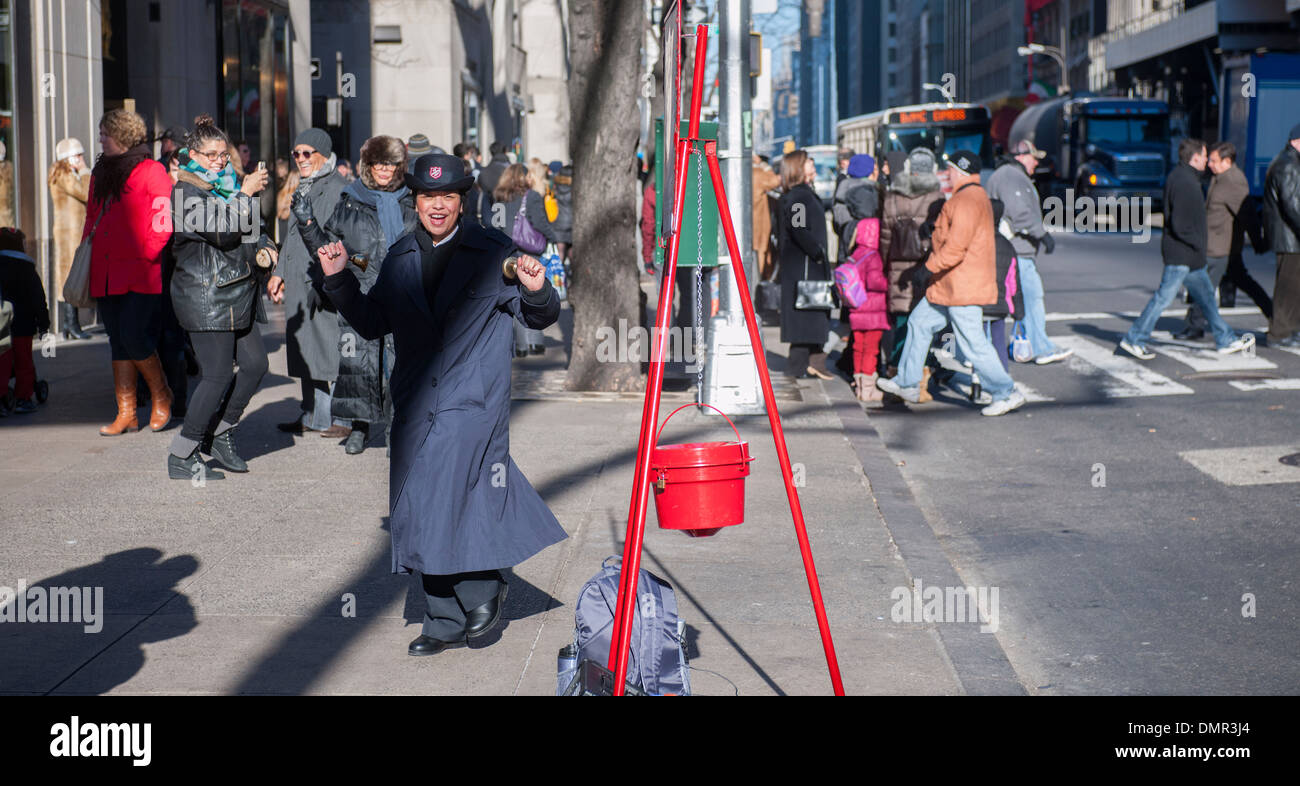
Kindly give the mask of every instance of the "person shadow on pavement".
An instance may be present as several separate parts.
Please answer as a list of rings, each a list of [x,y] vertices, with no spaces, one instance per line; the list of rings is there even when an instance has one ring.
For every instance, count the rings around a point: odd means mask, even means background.
[[[161,560],[163,551],[145,546],[108,555],[100,561],[28,583],[15,578],[12,586],[0,587],[0,693],[47,693],[104,694],[133,678],[145,665],[143,645],[184,635],[198,626],[189,598],[176,587],[198,570],[198,559],[188,554]]]

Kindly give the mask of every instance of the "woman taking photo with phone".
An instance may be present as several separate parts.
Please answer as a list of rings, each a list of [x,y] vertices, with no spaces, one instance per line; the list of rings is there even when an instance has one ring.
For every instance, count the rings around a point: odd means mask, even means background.
[[[173,205],[175,269],[169,289],[177,319],[190,336],[201,371],[201,378],[191,398],[181,431],[173,440],[167,462],[170,478],[223,477],[221,473],[202,469],[201,450],[232,472],[248,472],[247,463],[238,455],[234,441],[235,428],[269,365],[257,322],[267,322],[259,291],[277,256],[274,244],[256,229],[260,225],[256,197],[269,180],[265,169],[254,170],[239,182],[231,164],[231,143],[208,114],[198,116],[184,148],[177,153],[180,167]],[[229,388],[229,396],[223,409],[222,400]]]

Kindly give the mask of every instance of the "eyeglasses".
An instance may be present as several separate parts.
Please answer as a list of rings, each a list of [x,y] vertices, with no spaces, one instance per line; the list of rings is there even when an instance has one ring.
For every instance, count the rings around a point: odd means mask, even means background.
[[[295,160],[300,159],[307,159],[317,151],[302,151],[294,150],[291,154]]]
[[[230,159],[230,153],[227,151],[219,153],[212,152],[194,151],[198,154],[211,161],[219,161],[224,162]]]

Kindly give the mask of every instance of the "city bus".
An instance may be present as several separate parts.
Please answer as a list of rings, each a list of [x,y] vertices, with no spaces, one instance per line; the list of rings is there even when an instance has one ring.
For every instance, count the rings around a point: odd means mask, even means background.
[[[934,151],[941,167],[945,166],[948,155],[965,148],[979,155],[985,170],[993,169],[993,148],[990,132],[990,113],[984,106],[968,103],[931,103],[897,107],[841,120],[837,125],[838,145],[852,149],[857,153],[869,153],[880,163],[889,152],[908,152],[921,145]],[[941,174],[947,191],[946,175]]]

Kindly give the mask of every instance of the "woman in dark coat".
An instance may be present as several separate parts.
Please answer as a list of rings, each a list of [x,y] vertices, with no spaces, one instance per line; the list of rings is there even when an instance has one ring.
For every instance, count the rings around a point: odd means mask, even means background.
[[[182,429],[172,442],[166,465],[171,479],[224,478],[221,473],[203,470],[200,451],[209,453],[219,464],[234,472],[248,472],[247,463],[239,456],[234,443],[235,427],[269,367],[257,322],[267,322],[259,292],[278,256],[274,244],[263,234],[254,238],[250,234],[259,223],[257,196],[269,180],[266,170],[251,171],[240,183],[229,160],[234,153],[227,137],[207,114],[195,118],[195,126],[177,156],[180,167],[173,197],[173,252],[175,263],[168,290],[177,321],[189,334],[202,375],[188,405]]]
[[[517,564],[566,537],[563,529],[509,456],[512,324],[521,319],[529,328],[542,329],[557,320],[561,304],[539,261],[519,257],[518,281],[503,275],[503,261],[519,253],[506,235],[463,218],[465,193],[474,182],[456,156],[430,153],[419,157],[406,181],[415,193],[420,227],[393,245],[373,286],[363,295],[356,277],[345,269],[346,259],[341,243],[319,249],[326,294],[361,336],[370,340],[392,332],[397,349],[397,363],[392,375],[394,414],[389,489],[393,573],[420,573],[427,606],[422,635],[407,648],[410,655],[431,655],[486,633],[499,619],[506,586],[499,569]]]
[[[389,136],[374,136],[362,145],[357,178],[344,189],[332,215],[326,220],[322,231],[319,222],[299,226],[305,243],[314,256],[317,249],[335,240],[342,241],[349,257],[348,267],[358,280],[362,294],[368,292],[376,280],[389,247],[417,226],[413,196],[402,180],[406,169],[406,148],[402,140]],[[384,405],[383,352],[393,352],[391,338],[363,339],[354,332],[344,315],[339,314],[340,358],[336,382],[331,401],[331,415],[334,420],[352,421],[345,445],[347,454],[360,454],[364,450],[371,423],[385,420]]]
[[[518,213],[522,210],[529,224],[542,235],[545,243],[556,243],[558,239],[554,225],[547,217],[543,196],[533,189],[534,182],[526,167],[521,164],[512,164],[502,174],[493,191],[493,198],[496,204],[504,205],[501,214],[504,226],[498,226],[495,214],[491,224],[508,235],[512,235]],[[515,355],[521,357],[529,353],[541,355],[544,351],[542,331],[527,328],[518,322],[515,326]],[[543,250],[527,249],[531,253],[540,254]],[[494,212],[501,210],[494,205]]]
[[[834,378],[826,369],[824,348],[830,332],[830,310],[796,310],[797,282],[801,280],[831,280],[831,273],[827,258],[827,235],[824,209],[811,184],[815,178],[815,165],[804,150],[796,150],[784,156],[781,163],[782,195],[778,203],[778,236],[780,273],[782,292],[781,315],[781,340],[790,345],[785,375],[797,378],[811,374],[827,380]]]

